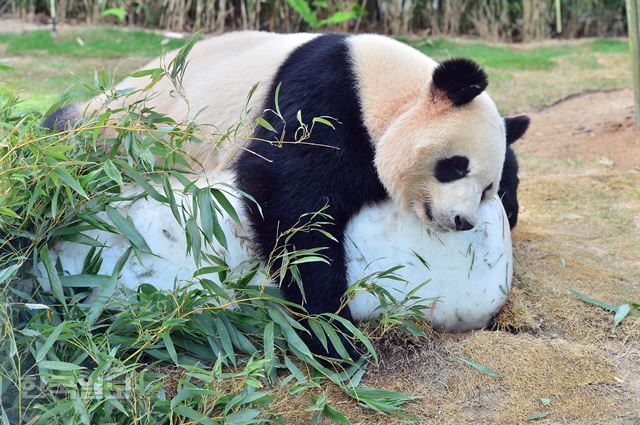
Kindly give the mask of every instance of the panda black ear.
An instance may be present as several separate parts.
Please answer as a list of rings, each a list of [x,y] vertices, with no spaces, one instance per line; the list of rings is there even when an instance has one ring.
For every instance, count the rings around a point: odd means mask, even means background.
[[[518,116],[509,118],[505,118],[506,141],[507,145],[510,145],[519,139],[524,135],[528,128],[530,123],[530,118],[525,115]]]
[[[468,103],[486,89],[488,82],[486,73],[474,62],[468,59],[462,58],[455,58],[445,61],[438,65],[433,74],[433,87],[446,93],[447,96],[455,106],[460,106]]]

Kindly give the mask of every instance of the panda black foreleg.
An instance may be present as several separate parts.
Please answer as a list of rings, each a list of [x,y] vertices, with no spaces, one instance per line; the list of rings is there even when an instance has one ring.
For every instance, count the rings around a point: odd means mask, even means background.
[[[518,116],[514,117],[509,117],[505,118],[506,141],[507,146],[501,179],[498,193],[501,199],[512,230],[517,224],[519,207],[517,193],[519,183],[518,172],[518,162],[514,151],[511,146],[514,143],[524,135],[528,128],[530,123],[529,117],[525,116]]]
[[[325,313],[336,313],[343,318],[353,322],[350,310],[344,295],[347,289],[347,272],[344,249],[343,245],[330,240],[318,232],[311,232],[297,235],[291,241],[296,249],[305,249],[321,247],[327,247],[320,253],[328,259],[329,264],[322,262],[305,263],[297,265],[302,281],[303,292],[289,271],[280,289],[287,300],[303,306],[309,316]],[[301,337],[313,353],[334,358],[341,358],[339,352],[327,337],[327,349],[310,327],[306,318],[299,316],[299,321],[306,328],[308,332],[301,332]],[[358,351],[351,340],[352,335],[344,325],[337,321],[331,322],[341,339],[342,344],[353,361],[359,358]],[[333,228],[331,233],[338,241],[342,240],[343,232]]]
[[[516,226],[518,218],[519,207],[517,193],[519,184],[517,159],[515,153],[510,146],[507,146],[504,165],[498,193],[501,200],[509,221],[510,227],[512,229]]]

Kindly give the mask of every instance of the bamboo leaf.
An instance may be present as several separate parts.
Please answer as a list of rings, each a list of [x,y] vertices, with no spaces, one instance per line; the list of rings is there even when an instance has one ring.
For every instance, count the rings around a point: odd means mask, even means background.
[[[290,265],[302,264],[307,263],[319,262],[327,264],[330,264],[328,260],[326,258],[318,256],[307,256],[300,258],[291,262]]]
[[[41,347],[37,350],[35,358],[36,363],[40,363],[46,356],[48,352],[49,352],[53,345],[58,339],[62,331],[64,326],[64,322],[57,325],[47,338]]]
[[[2,425],[11,425],[7,414],[2,404],[0,404],[0,417],[2,421]],[[0,67],[2,66],[0,63]],[[0,69],[1,71],[1,67]]]
[[[234,207],[229,201],[226,196],[223,192],[217,189],[212,188],[211,192],[218,203],[223,209],[238,225],[242,224],[238,215]]]
[[[0,270],[0,284],[11,279],[17,272],[22,264],[15,264]]]
[[[45,309],[49,310],[50,308],[49,306],[42,304],[25,303],[23,304],[15,304],[17,305],[21,305],[30,310],[41,310]]]
[[[63,287],[76,288],[99,288],[107,284],[112,276],[104,275],[78,274],[80,275],[62,276],[60,278]]]
[[[119,213],[116,209],[108,205],[105,209],[107,215],[113,224],[121,233],[124,236],[137,248],[144,252],[151,253],[150,249],[142,235],[137,230],[132,220],[128,217],[126,218]]]
[[[258,409],[245,409],[240,411],[233,413],[225,417],[225,423],[232,425],[242,425],[246,424],[255,423],[253,420],[258,417],[261,413]]]
[[[192,217],[186,221],[185,226],[186,235],[187,243],[187,252],[190,252],[194,259],[195,264],[200,266],[201,256],[202,255],[201,248],[201,235],[200,230],[195,219]]]
[[[99,287],[100,289],[98,295],[94,299],[92,303],[88,314],[85,320],[88,324],[92,325],[96,321],[100,314],[107,304],[111,298],[117,286],[117,276],[112,275],[106,280],[104,284]]]
[[[120,186],[123,186],[123,181],[122,176],[120,172],[110,160],[109,160],[104,163],[102,168],[105,173],[109,178]]]
[[[102,11],[101,13],[102,17],[113,16],[117,17],[120,22],[124,22],[125,20],[126,13],[123,8],[115,7],[113,8],[108,8]]]
[[[325,333],[323,328],[317,321],[312,318],[308,320],[309,328],[310,326],[311,330],[321,343],[324,349],[328,351],[328,343],[326,333]]]
[[[315,28],[319,26],[316,14],[311,10],[310,6],[306,0],[287,0],[287,2],[292,9],[294,9],[311,28]]]
[[[47,245],[44,245],[40,251],[40,256],[48,277],[52,292],[55,298],[66,308],[66,301],[64,293],[62,288],[62,284],[57,272],[54,267],[50,255],[49,250]]]
[[[192,277],[196,277],[207,274],[217,273],[228,270],[228,266],[208,266],[197,269],[194,273]]]
[[[628,304],[624,304],[619,306],[615,306],[587,296],[580,293],[574,289],[570,291],[578,298],[582,301],[586,303],[591,304],[614,313],[614,320],[613,329],[615,329],[620,323],[623,320],[627,317],[631,310],[631,306]]]
[[[198,191],[197,197],[198,209],[200,218],[201,228],[206,240],[210,243],[213,239],[213,233],[214,221],[213,214],[215,214],[212,203],[207,191]]]
[[[322,411],[324,416],[341,425],[352,425],[350,421],[338,410],[326,403]]]
[[[624,304],[617,307],[615,312],[613,329],[614,328],[615,329],[623,319],[627,317],[631,310],[631,308],[629,304]]]
[[[168,204],[174,217],[179,224],[182,225],[182,221],[180,215],[177,203],[175,198],[174,191],[170,183],[169,178],[166,174],[162,174],[162,183],[164,192],[168,202]]]
[[[281,88],[282,82],[279,82],[277,86],[276,87],[274,97],[274,102],[276,110],[277,115],[282,119],[283,119],[279,104],[279,95]]]
[[[267,362],[265,368],[268,374],[273,367],[275,360],[275,354],[274,331],[274,322],[269,322],[265,327],[263,335],[264,346],[264,357]]]
[[[170,333],[162,333],[162,338],[168,353],[170,357],[176,365],[179,365],[177,353],[174,345],[169,334]]]
[[[322,20],[318,22],[318,26],[334,25],[343,23],[353,19],[357,18],[357,14],[352,11],[338,11],[328,18]]]
[[[576,290],[571,288],[571,292],[578,298],[584,302],[587,303],[594,305],[609,311],[614,312],[616,311],[616,307],[610,304],[605,303],[603,302],[587,296],[580,293]]]
[[[406,395],[398,392],[373,388],[360,386],[356,387],[349,387],[346,392],[350,396],[366,407],[379,412],[386,413],[396,413],[400,411],[403,404],[409,401],[418,399],[421,397]]]
[[[539,412],[528,416],[524,419],[527,421],[533,421],[545,418],[550,415],[549,414],[548,412]]]
[[[239,194],[253,203],[257,209],[261,217],[265,218],[264,217],[261,207],[255,198],[250,194],[232,186],[228,184],[224,183],[220,183],[221,186],[224,186],[234,190]]]
[[[115,160],[115,163],[119,165],[136,183],[139,186],[150,196],[155,200],[162,203],[167,203],[167,199],[156,190],[141,174],[128,164],[121,160]]]
[[[256,123],[262,127],[270,131],[275,133],[277,132],[275,128],[267,121],[262,117],[257,117],[256,119]]]
[[[284,361],[285,365],[289,371],[293,374],[297,381],[302,384],[306,384],[308,381],[296,365],[290,360],[288,356],[284,355]]]
[[[234,365],[236,364],[236,359],[235,354],[231,340],[228,332],[226,327],[220,318],[215,318],[216,328],[218,332],[218,337],[227,356]]]
[[[498,378],[498,375],[492,370],[486,367],[466,358],[458,356],[454,356],[453,358],[462,362],[480,371],[481,372],[494,378]]]
[[[152,76],[152,78],[154,78],[164,73],[164,70],[161,68],[149,68],[151,69],[146,69],[137,71],[130,74],[131,77],[135,78],[139,78],[147,76]]]
[[[10,209],[4,207],[0,207],[0,214],[11,217],[16,219],[20,219],[20,216]]]
[[[53,370],[64,371],[72,371],[86,369],[79,365],[67,362],[57,361],[49,361],[43,360],[37,364],[42,368]]]
[[[179,415],[192,420],[199,424],[208,425],[218,425],[214,420],[208,418],[204,415],[191,408],[186,406],[183,404],[178,404],[175,408],[175,412]]]
[[[76,192],[84,198],[89,199],[87,194],[78,181],[72,177],[66,169],[58,167],[54,169],[54,173],[64,182]]]
[[[337,333],[333,325],[321,319],[320,323],[334,348],[340,356],[341,358],[346,359],[351,359],[340,337]]]
[[[330,121],[325,118],[321,117],[314,117],[312,121],[314,123],[320,123],[329,127],[333,129],[335,129],[335,126]]]
[[[338,315],[334,314],[329,314],[329,317],[339,322],[353,335],[366,347],[367,351],[371,354],[373,358],[376,363],[378,362],[377,354],[373,346],[370,341],[353,323],[346,319]]]

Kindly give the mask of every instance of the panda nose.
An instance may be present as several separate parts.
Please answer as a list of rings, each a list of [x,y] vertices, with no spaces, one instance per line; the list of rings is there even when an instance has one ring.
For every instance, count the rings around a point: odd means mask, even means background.
[[[455,222],[456,230],[459,231],[464,231],[472,229],[474,226],[470,223],[464,218],[459,215],[455,215]]]

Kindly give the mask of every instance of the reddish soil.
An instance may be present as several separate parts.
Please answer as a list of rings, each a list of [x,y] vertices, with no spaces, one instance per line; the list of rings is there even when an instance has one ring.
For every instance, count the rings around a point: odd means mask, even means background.
[[[518,150],[538,155],[562,159],[575,158],[588,161],[598,161],[621,170],[634,169],[640,171],[640,131],[633,126],[633,94],[631,88],[613,91],[588,93],[571,97],[539,112],[530,113],[532,121],[531,127],[524,139],[518,143]]]

